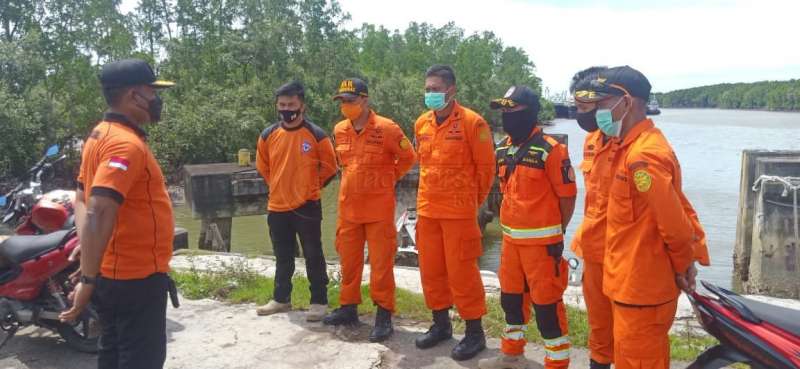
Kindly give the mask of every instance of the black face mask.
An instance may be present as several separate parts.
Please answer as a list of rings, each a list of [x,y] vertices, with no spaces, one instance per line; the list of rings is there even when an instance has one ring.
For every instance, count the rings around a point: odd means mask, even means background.
[[[581,113],[581,112],[576,113],[576,119],[580,127],[584,130],[591,133],[598,130],[598,125],[596,120],[596,116],[597,108],[596,108],[588,112]]]
[[[281,118],[283,122],[288,123],[294,122],[300,114],[300,109],[296,109],[298,110],[280,110],[278,111]]]
[[[157,93],[154,98],[150,100],[146,99],[143,95],[137,93],[143,100],[147,101],[147,110],[150,117],[150,122],[155,123],[160,121],[163,108],[163,101]]]
[[[536,117],[534,113],[531,109],[518,110],[520,111],[502,113],[502,122],[503,130],[508,134],[511,139],[513,144],[517,145],[523,143],[530,135],[536,124]]]

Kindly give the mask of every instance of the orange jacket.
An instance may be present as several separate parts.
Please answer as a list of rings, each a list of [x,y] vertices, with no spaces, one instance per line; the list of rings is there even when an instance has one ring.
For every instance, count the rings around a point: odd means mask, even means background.
[[[617,142],[613,141],[603,142],[604,135],[598,130],[587,135],[584,144],[584,158],[580,166],[584,179],[585,188],[584,215],[583,219],[577,230],[572,242],[572,250],[587,262],[602,263],[604,253],[606,233],[606,215],[608,200],[608,192],[613,176],[613,161],[619,146]]]
[[[284,212],[293,210],[312,200],[319,200],[321,189],[332,180],[337,171],[337,167],[334,150],[330,139],[322,129],[306,120],[301,126],[290,130],[285,129],[280,122],[266,128],[258,139],[256,161],[256,168],[264,179],[269,189],[268,211]]]
[[[360,133],[356,132],[350,120],[344,120],[336,124],[333,133],[337,157],[342,169],[342,173],[339,196],[339,216],[350,222],[359,223],[370,223],[394,218],[395,200],[395,183],[414,165],[415,155],[412,145],[399,126],[389,119],[370,112],[367,124]]]
[[[168,272],[173,249],[174,220],[171,202],[167,192],[164,177],[157,161],[146,142],[146,135],[139,126],[131,123],[123,114],[106,113],[104,119],[93,130],[82,149],[82,158],[78,180],[79,188],[83,189],[87,205],[91,196],[108,196],[120,203],[114,229],[102,259],[101,274],[105,278],[122,280],[141,279],[158,272],[163,273]]]
[[[574,197],[577,192],[574,175],[566,146],[541,132],[541,128],[537,127],[532,134],[531,144],[526,153],[517,153],[518,147],[512,146],[510,139],[497,149],[496,153],[498,170],[503,196],[500,212],[500,220],[504,238],[517,244],[548,245],[563,242],[562,218],[560,208],[560,197]],[[521,158],[510,175],[509,161],[513,162],[515,155]]]
[[[608,193],[614,173],[613,168],[614,157],[619,149],[619,142],[616,138],[603,143],[603,133],[598,130],[587,135],[584,144],[584,158],[580,167],[584,178],[585,188],[584,217],[575,234],[572,241],[572,250],[587,262],[599,263],[603,262],[606,237],[607,206],[609,197]],[[695,259],[702,265],[709,265],[709,257],[705,237],[705,233],[696,213],[689,201],[681,191],[681,201],[687,214],[692,220],[697,238],[694,244]]]
[[[659,129],[649,119],[635,125],[620,145],[621,152],[614,159],[614,177],[610,186],[607,217],[606,249],[604,259],[604,293],[614,301],[636,305],[659,305],[675,299],[679,293],[675,280],[675,273],[684,273],[695,258],[695,245],[700,237],[696,235],[694,221],[684,205],[685,197],[682,193],[680,166],[670,145]]]
[[[436,219],[466,219],[476,217],[479,206],[486,200],[494,179],[495,165],[494,146],[490,129],[484,118],[454,101],[454,109],[448,118],[438,125],[433,111],[426,112],[415,122],[415,135],[420,165],[420,175],[418,195],[418,215]]]

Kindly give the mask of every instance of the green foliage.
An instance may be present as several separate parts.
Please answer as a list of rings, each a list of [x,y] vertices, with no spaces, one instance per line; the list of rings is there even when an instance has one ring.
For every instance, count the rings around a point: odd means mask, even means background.
[[[519,48],[506,46],[491,32],[467,34],[452,22],[441,27],[412,22],[405,30],[391,30],[367,23],[353,30],[343,27],[349,17],[336,1],[312,0],[140,0],[131,14],[119,12],[120,0],[4,0],[0,8],[0,119],[3,129],[0,144],[5,150],[0,162],[0,178],[20,174],[35,160],[44,146],[56,142],[69,147],[80,142],[105,109],[96,76],[103,63],[125,57],[141,57],[155,64],[160,76],[177,81],[179,86],[164,93],[164,122],[148,128],[153,149],[168,175],[175,175],[183,164],[230,161],[239,148],[254,148],[259,132],[276,119],[273,90],[293,78],[306,84],[309,119],[330,130],[340,118],[338,105],[330,100],[341,79],[356,75],[369,81],[372,105],[379,113],[393,118],[410,134],[413,123],[424,110],[422,102],[425,69],[438,62],[456,67],[460,101],[496,123],[500,115],[487,109],[489,100],[503,94],[510,84],[526,84],[538,91],[542,90],[529,56]],[[552,107],[545,103],[542,119],[552,118]],[[77,163],[78,152],[70,151],[72,163]]]
[[[685,108],[714,108],[737,109],[759,109],[777,111],[800,111],[800,80],[791,80],[787,81],[768,81],[752,83],[721,84],[674,91],[655,95],[662,107]]]

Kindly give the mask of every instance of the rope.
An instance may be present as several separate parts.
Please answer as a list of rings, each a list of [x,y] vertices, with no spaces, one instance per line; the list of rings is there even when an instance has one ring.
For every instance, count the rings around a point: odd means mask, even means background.
[[[783,187],[782,197],[788,197],[790,191],[792,192],[793,198],[794,235],[795,240],[800,242],[800,216],[798,216],[798,191],[800,191],[800,177],[785,177],[762,175],[754,182],[752,189],[755,192],[759,192],[759,199],[763,202],[763,183],[777,183],[782,185]],[[763,221],[763,214],[758,214],[759,221]]]

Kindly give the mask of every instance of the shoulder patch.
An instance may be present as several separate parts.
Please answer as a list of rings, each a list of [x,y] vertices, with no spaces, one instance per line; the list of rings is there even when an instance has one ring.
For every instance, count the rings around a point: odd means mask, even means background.
[[[647,192],[651,188],[652,182],[652,177],[645,169],[641,169],[634,172],[633,179],[636,187],[639,192]]]
[[[400,140],[399,145],[402,150],[407,150],[411,148],[411,144],[408,138],[404,137]]]
[[[328,137],[327,133],[320,127],[313,123],[313,122],[306,120],[304,127],[308,129],[313,135],[317,142],[321,141],[325,138]]]
[[[490,131],[487,126],[483,126],[485,127],[479,127],[480,132],[479,130],[478,137],[479,141],[484,142],[489,141],[491,137]]]

